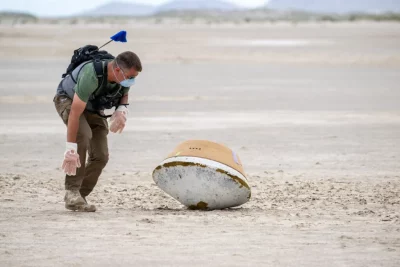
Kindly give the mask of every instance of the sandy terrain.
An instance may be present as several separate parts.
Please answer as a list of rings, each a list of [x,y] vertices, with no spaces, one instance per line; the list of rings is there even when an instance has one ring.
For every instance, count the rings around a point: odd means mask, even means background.
[[[359,23],[355,24],[259,25],[132,25],[56,26],[30,25],[0,28],[0,153],[0,266],[394,266],[400,266],[400,24]],[[89,201],[98,206],[98,212],[90,214],[65,211],[63,203],[63,175],[60,169],[65,143],[66,131],[52,104],[55,89],[74,49],[87,43],[101,45],[120,28],[128,31],[128,44],[110,44],[107,49],[115,54],[125,50],[134,50],[142,58],[144,70],[132,91],[130,112],[126,129],[121,135],[110,134],[110,161]],[[249,179],[253,198],[240,208],[209,212],[189,211],[161,191],[152,181],[151,172],[177,144],[185,140],[198,138],[219,142],[232,148],[240,155]]]

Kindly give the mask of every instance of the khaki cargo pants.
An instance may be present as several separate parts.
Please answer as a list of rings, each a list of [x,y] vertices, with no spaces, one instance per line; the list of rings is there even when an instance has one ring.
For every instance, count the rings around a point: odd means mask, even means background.
[[[107,139],[108,132],[109,132],[107,120],[104,118],[94,113],[89,112],[85,110],[80,118],[77,139],[77,148],[80,159],[81,167],[77,169],[77,174],[73,176],[66,175],[65,180],[65,190],[79,190],[82,196],[85,197],[91,193],[97,183],[98,179],[107,163],[109,158]],[[65,96],[60,96],[56,95],[53,100],[56,109],[59,115],[62,119],[66,126],[71,108],[72,100]],[[86,165],[86,156],[88,152],[88,160]]]

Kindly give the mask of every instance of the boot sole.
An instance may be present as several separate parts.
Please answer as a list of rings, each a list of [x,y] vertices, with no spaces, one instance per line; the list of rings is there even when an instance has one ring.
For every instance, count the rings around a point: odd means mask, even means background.
[[[67,205],[66,203],[65,207],[66,209],[74,211],[85,212],[95,212],[96,210],[96,208],[94,207],[88,208],[90,207],[84,207],[84,205]]]
[[[73,201],[74,204],[67,204],[66,202],[66,207],[67,205],[70,206],[77,206],[86,204],[85,200],[82,198],[81,198],[77,201]],[[65,198],[64,201],[66,201]]]

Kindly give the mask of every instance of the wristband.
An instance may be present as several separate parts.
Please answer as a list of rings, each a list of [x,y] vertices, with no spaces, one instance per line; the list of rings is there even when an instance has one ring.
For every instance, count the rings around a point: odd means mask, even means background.
[[[67,142],[66,143],[66,151],[75,151],[73,152],[77,153],[77,143]]]

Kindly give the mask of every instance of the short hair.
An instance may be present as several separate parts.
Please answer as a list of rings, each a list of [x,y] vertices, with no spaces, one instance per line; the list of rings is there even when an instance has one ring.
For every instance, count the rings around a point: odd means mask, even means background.
[[[142,70],[142,65],[140,60],[138,56],[134,53],[130,51],[125,51],[127,52],[120,53],[116,58],[117,65],[122,68],[128,69],[135,68],[136,71],[141,72]]]

